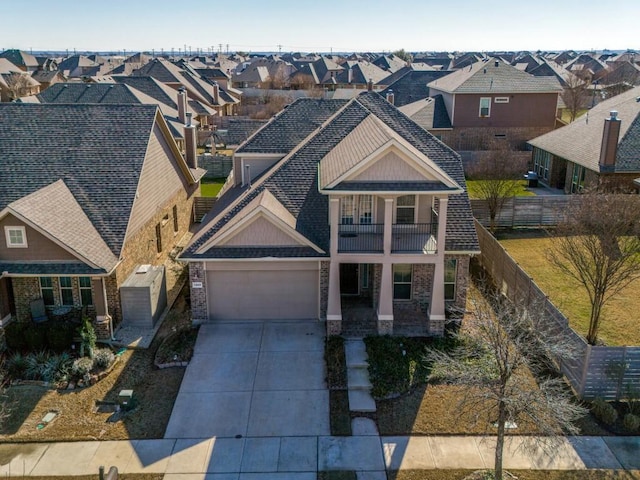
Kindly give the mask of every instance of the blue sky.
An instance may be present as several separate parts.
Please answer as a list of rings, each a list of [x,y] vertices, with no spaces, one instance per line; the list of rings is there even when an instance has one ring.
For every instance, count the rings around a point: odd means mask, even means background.
[[[280,44],[282,51],[391,51],[401,48],[411,51],[445,50],[449,51],[598,49],[640,49],[640,0],[620,0],[607,6],[601,2],[569,0],[541,0],[526,2],[519,0],[453,0],[436,2],[431,0],[396,0],[382,3],[371,0],[273,0],[215,1],[192,0],[183,2],[163,0],[31,0],[27,3],[15,0],[0,0],[0,49],[13,48],[40,50],[117,51],[167,51],[187,48],[207,50],[222,44],[224,49],[251,51],[277,51]]]

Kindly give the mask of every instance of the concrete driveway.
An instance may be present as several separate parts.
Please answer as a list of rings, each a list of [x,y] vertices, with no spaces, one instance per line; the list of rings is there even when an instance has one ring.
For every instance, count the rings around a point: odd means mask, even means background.
[[[236,322],[205,324],[201,325],[192,360],[187,368],[164,438],[176,439],[270,437],[305,437],[329,435],[329,397],[325,381],[324,346],[324,327],[321,322],[305,321]]]

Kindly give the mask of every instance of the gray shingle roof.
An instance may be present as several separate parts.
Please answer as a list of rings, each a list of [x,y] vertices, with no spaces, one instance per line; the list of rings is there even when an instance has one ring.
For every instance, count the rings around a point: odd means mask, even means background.
[[[177,105],[167,89],[171,88],[163,85],[154,78],[150,76],[140,76],[118,77],[117,76],[112,79],[118,83],[129,85],[164,104],[176,109],[177,109]]]
[[[0,211],[9,204],[61,179],[115,256],[120,255],[149,139],[155,120],[157,107],[148,105],[118,105],[0,104]]]
[[[563,91],[555,77],[537,77],[529,74],[501,61],[492,59],[485,62],[478,62],[449,74],[444,77],[429,83],[429,87],[448,93],[463,94],[474,94],[493,93],[497,94],[516,93],[546,93]]]
[[[640,95],[640,87],[636,87],[600,103],[584,115],[580,117],[570,124],[529,141],[531,145],[594,171],[600,172],[599,160],[604,124],[604,120],[609,117],[612,110],[616,110],[621,123],[615,172],[640,172],[640,104],[637,100]]]
[[[393,90],[394,96],[394,105],[399,107],[429,97],[429,87],[426,85],[433,81],[441,78],[451,73],[450,71],[422,70],[415,70],[407,69],[404,75],[392,82],[386,89],[382,91],[382,95],[386,95],[389,90]],[[382,83],[387,83],[386,79]]]
[[[115,104],[130,104],[141,103],[125,85],[115,84],[62,83],[58,83],[51,86],[38,95],[37,98],[43,103],[71,104],[76,103],[88,103],[96,104],[100,103]]]
[[[318,163],[343,139],[369,115],[374,115],[433,161],[461,186],[466,186],[460,156],[402,114],[377,93],[366,92],[347,103],[335,104],[329,108],[337,112],[320,130],[249,189],[234,189],[232,199],[210,215],[210,221],[201,228],[183,254],[183,258],[218,258],[226,253],[228,259],[244,257],[245,250],[241,248],[233,249],[215,248],[199,252],[210,238],[267,188],[296,219],[296,230],[324,251],[329,252],[328,199],[318,191]],[[479,248],[467,193],[450,195],[447,230],[446,249],[450,251],[479,251]],[[289,123],[304,119],[311,104],[306,98],[291,105],[287,122],[282,123],[285,132],[289,127]],[[270,129],[274,135],[277,131],[275,119],[261,130]],[[331,105],[331,100],[314,100],[318,109],[323,104]],[[298,102],[304,105],[297,109]]]
[[[0,271],[15,275],[44,275],[67,276],[84,276],[103,274],[105,270],[91,268],[89,265],[79,262],[31,263],[17,262],[0,262]]]
[[[307,98],[302,98],[291,104],[238,148],[237,153],[276,153],[287,154],[342,107],[346,104],[347,100],[323,100]]]

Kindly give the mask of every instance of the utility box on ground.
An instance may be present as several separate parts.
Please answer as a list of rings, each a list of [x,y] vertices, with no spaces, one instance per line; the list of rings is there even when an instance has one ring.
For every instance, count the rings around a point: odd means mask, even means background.
[[[140,265],[134,271],[120,287],[120,292],[123,320],[123,325],[145,328],[153,328],[155,324],[163,312],[167,305],[166,282],[163,266]]]

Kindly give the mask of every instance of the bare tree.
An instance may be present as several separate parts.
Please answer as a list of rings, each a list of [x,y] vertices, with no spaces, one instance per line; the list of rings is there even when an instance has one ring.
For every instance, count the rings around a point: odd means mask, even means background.
[[[458,334],[458,347],[451,352],[430,350],[427,357],[433,364],[431,378],[464,387],[458,407],[461,413],[472,415],[477,422],[484,421],[488,431],[497,429],[494,470],[495,479],[503,480],[503,459],[507,422],[531,422],[539,432],[530,443],[521,442],[521,448],[541,448],[550,453],[565,433],[577,433],[573,422],[585,414],[585,410],[575,402],[573,396],[560,375],[549,373],[549,369],[560,358],[565,357],[572,351],[563,335],[543,318],[542,309],[515,305],[499,293],[483,289],[482,295],[475,289],[470,297],[472,314]]]
[[[570,114],[570,119],[572,123],[577,117],[581,110],[587,108],[589,94],[588,89],[591,79],[571,73],[566,80],[566,84],[563,92],[561,96]]]
[[[30,78],[28,74],[20,72],[15,72],[5,77],[5,79],[11,100],[15,100],[28,94],[30,85],[29,80]]]
[[[484,200],[489,211],[490,223],[490,230],[495,232],[496,224],[496,218],[504,206],[506,201],[514,196],[519,187],[517,179],[522,178],[522,171],[519,165],[513,162],[510,157],[510,151],[505,148],[498,148],[490,152],[487,156],[483,158],[473,170],[473,178],[479,180],[475,186],[475,193],[479,198]]]
[[[636,195],[591,192],[580,196],[579,201],[569,206],[565,213],[564,219],[555,230],[552,248],[548,252],[549,261],[562,273],[576,280],[587,292],[591,307],[588,332],[586,338],[589,344],[596,344],[603,308],[610,300],[640,276],[640,197]]]

